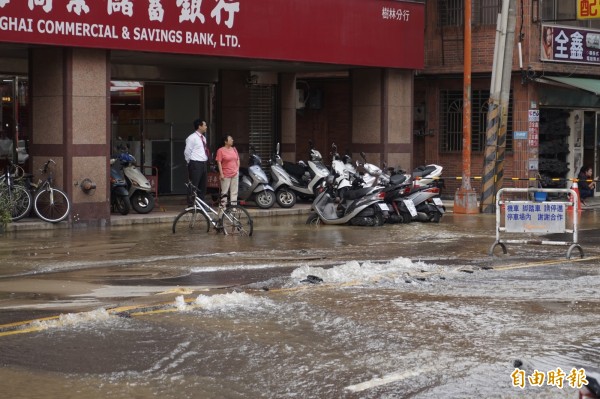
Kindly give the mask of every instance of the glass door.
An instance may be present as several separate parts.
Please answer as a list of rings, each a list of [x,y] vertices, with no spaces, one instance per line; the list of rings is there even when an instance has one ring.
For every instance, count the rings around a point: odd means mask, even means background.
[[[111,101],[110,105],[111,113],[111,155],[118,154],[122,146],[127,146],[130,152],[136,159],[136,163],[142,164],[143,160],[142,136],[143,128],[143,83],[134,81],[111,81]]]
[[[27,144],[29,137],[28,114],[29,105],[28,96],[28,78],[19,76],[10,76],[0,75],[0,162],[4,165],[9,160],[23,165],[28,159]]]

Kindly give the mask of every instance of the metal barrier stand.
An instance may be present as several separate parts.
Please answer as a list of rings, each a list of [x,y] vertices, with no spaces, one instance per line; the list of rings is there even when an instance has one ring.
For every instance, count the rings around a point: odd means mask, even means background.
[[[583,249],[578,243],[579,201],[577,192],[571,189],[514,188],[504,188],[499,190],[496,196],[496,240],[490,249],[489,255],[494,257],[494,251],[497,246],[501,247],[504,254],[507,254],[506,244],[555,245],[570,245],[565,258],[570,259],[572,252],[576,247],[579,251],[582,259],[584,255]],[[506,201],[501,198],[504,193],[520,193],[535,194],[536,192],[549,193],[563,193],[571,195],[569,201]],[[546,240],[518,240],[514,239],[504,240],[500,237],[500,232],[515,233],[532,233],[536,234],[563,233],[572,233],[574,239],[570,242]],[[566,228],[566,207],[573,207],[573,229]],[[501,212],[501,206],[505,206],[505,223],[502,227]]]

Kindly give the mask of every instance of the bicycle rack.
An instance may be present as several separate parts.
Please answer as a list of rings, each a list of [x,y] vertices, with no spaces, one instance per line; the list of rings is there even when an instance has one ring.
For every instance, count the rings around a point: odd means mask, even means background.
[[[570,189],[515,188],[503,188],[498,191],[496,198],[496,240],[489,250],[489,255],[494,257],[494,251],[497,246],[501,247],[504,254],[507,254],[506,244],[555,245],[569,245],[566,256],[567,260],[571,258],[572,251],[577,248],[582,259],[584,255],[583,249],[578,243],[579,204],[577,191]],[[555,193],[564,193],[571,194],[569,201],[508,201],[501,198],[503,193],[533,193],[535,198],[536,192]],[[569,233],[573,235],[572,242],[545,240],[503,240],[500,236],[500,232],[515,233],[545,234],[554,233]],[[566,214],[567,208],[573,209],[572,216],[572,229],[566,229]],[[502,224],[501,210],[503,206],[505,210],[504,224]]]

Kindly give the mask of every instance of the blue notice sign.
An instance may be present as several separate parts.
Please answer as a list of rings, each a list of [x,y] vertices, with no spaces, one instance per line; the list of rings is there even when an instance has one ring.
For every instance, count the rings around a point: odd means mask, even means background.
[[[526,131],[514,131],[513,134],[513,139],[516,140],[526,140],[528,137],[528,132]]]

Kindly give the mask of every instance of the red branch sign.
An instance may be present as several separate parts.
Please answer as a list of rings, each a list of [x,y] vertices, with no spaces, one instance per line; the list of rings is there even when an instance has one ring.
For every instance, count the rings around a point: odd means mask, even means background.
[[[11,42],[130,50],[222,56],[399,68],[422,69],[424,61],[424,4],[389,0],[135,0],[0,0],[0,42]]]

